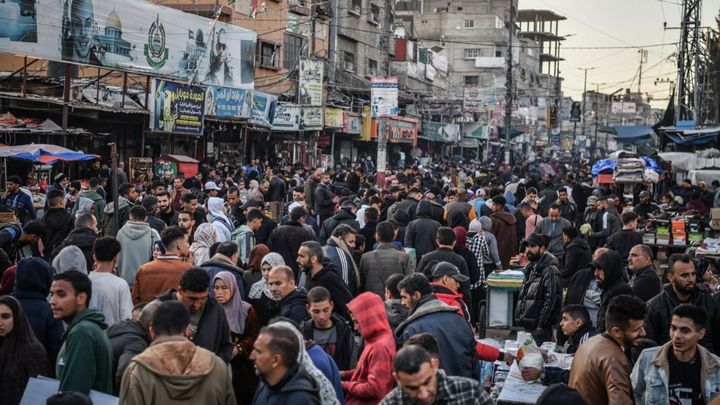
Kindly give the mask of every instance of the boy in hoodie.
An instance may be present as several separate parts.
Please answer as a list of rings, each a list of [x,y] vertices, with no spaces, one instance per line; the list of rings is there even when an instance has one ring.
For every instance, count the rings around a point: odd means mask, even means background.
[[[119,229],[122,228],[129,218],[129,212],[131,207],[139,195],[133,186],[127,183],[125,183],[120,185],[118,191],[119,195],[118,200],[118,209],[115,208],[114,202],[106,205],[103,211],[103,223],[104,235],[116,237]],[[116,229],[114,219],[117,214],[118,218],[118,226]]]
[[[130,209],[128,222],[118,232],[117,239],[123,247],[118,259],[118,274],[132,287],[137,272],[140,267],[150,261],[153,256],[153,248],[156,241],[160,239],[157,231],[153,230],[146,221],[147,219],[147,210],[142,206],[135,206]]]
[[[73,206],[72,213],[75,217],[79,212],[89,212],[95,215],[97,222],[103,224],[104,215],[104,211],[106,204],[104,197],[98,192],[99,186],[99,179],[94,177],[88,180],[89,190],[83,192],[79,195],[75,205]]]
[[[597,329],[601,332],[605,332],[605,315],[611,299],[619,295],[635,295],[631,287],[624,281],[621,266],[621,257],[615,250],[608,250],[598,256],[590,263],[590,267],[593,271],[599,287],[602,289],[601,300],[598,316]]]
[[[134,358],[124,373],[120,390],[120,403],[128,405],[153,403],[162,404],[168,403],[179,404],[221,404],[230,405],[236,403],[230,372],[224,361],[208,350],[195,345],[186,337],[191,317],[189,310],[182,303],[175,301],[167,301],[159,305],[154,314],[150,331],[153,342],[148,349]]]
[[[232,240],[238,247],[239,251],[238,250],[239,259],[238,264],[241,266],[248,266],[250,253],[256,243],[255,234],[260,228],[262,224],[263,214],[261,210],[257,209],[250,209],[246,216],[246,223],[240,226],[233,231],[231,236]]]
[[[63,344],[60,349],[56,364],[56,375],[60,382],[59,391],[75,391],[88,395],[92,389],[108,394],[112,394],[112,352],[110,343],[104,331],[107,327],[104,317],[101,313],[88,307],[91,298],[92,284],[87,275],[75,270],[72,270],[54,275],[50,291],[50,303],[55,318],[64,321],[68,326]]]
[[[61,243],[73,228],[74,222],[74,218],[72,214],[65,209],[64,194],[61,190],[52,190],[47,194],[48,208],[43,217],[40,221],[45,231],[42,238],[43,244],[43,257],[49,261],[53,249]]]

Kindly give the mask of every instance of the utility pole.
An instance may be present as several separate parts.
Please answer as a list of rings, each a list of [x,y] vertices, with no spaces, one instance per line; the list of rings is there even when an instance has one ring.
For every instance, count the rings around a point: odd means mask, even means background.
[[[387,161],[387,143],[391,130],[390,117],[380,117],[379,120],[377,134],[378,132],[377,169],[376,183],[380,187],[385,187],[385,172]],[[391,0],[384,0],[384,17],[381,26],[381,33],[380,33],[382,57],[383,69],[386,77],[390,77],[390,60],[389,53],[391,36],[392,16],[392,9]]]
[[[640,62],[638,84],[638,94],[641,94],[641,90],[642,74],[643,64],[647,63],[647,61],[648,51],[644,49],[639,49],[638,52],[640,55]]]
[[[514,0],[509,0],[508,25],[507,63],[506,76],[505,118],[504,122],[505,128],[506,147],[505,152],[505,162],[510,165],[510,143],[511,123],[513,92],[513,79],[512,75],[513,59],[513,50],[512,46],[514,29]]]
[[[328,46],[329,60],[328,90],[333,89],[334,91],[336,81],[337,57],[337,29],[339,21],[339,0],[331,0],[332,15],[329,33],[329,42]]]
[[[587,71],[596,69],[594,67],[587,68],[577,68],[584,71],[584,86],[583,90],[582,111],[582,133],[584,137],[586,134],[586,116],[585,118],[586,110],[586,102],[587,80]]]

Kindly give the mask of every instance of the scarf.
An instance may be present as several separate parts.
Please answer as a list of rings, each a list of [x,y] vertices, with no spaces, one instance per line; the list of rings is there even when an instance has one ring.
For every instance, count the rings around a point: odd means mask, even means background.
[[[198,226],[193,236],[193,243],[191,244],[190,249],[193,253],[195,257],[194,265],[198,266],[210,259],[209,254],[209,249],[216,239],[214,227],[208,223],[203,223]]]
[[[350,257],[350,261],[352,265],[353,269],[353,273],[356,281],[356,285],[360,286],[358,267],[354,260],[353,255],[348,248],[345,242],[341,239],[332,235],[330,239],[334,241],[339,249],[344,252]],[[349,274],[345,274],[344,271],[342,275],[346,285],[349,281]]]
[[[250,291],[248,295],[248,299],[259,299],[264,295],[272,300],[272,297],[269,287],[264,277],[262,279],[252,285]],[[261,262],[261,266],[266,263],[273,267],[281,265],[285,265],[284,259],[280,254],[275,252],[271,252],[264,256]]]
[[[248,311],[251,306],[250,304],[242,300],[235,277],[229,271],[220,271],[213,279],[212,288],[215,284],[216,280],[221,280],[229,289],[232,293],[232,299],[227,303],[221,305],[225,311],[227,318],[230,330],[239,335],[243,335],[246,323]]]

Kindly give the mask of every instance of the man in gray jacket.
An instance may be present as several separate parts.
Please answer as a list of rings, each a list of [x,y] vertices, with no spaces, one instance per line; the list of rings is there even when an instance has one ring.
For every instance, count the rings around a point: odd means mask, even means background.
[[[561,264],[564,256],[564,249],[563,230],[573,226],[571,222],[561,216],[561,207],[557,204],[552,204],[549,209],[547,218],[545,218],[538,222],[534,233],[547,236],[549,241],[547,249],[554,256],[555,256]]]
[[[411,273],[410,263],[410,259],[408,254],[400,250],[392,243],[395,238],[395,229],[389,222],[385,221],[378,224],[376,230],[376,238],[378,242],[377,250],[368,252],[362,255],[359,267],[360,277],[360,291],[371,291],[384,298],[385,288],[384,283],[387,278],[393,274],[401,273],[406,275]]]
[[[142,206],[134,206],[130,209],[129,220],[122,227],[118,233],[117,239],[121,244],[123,248],[119,254],[118,263],[118,272],[119,276],[126,280],[131,288],[132,287],[138,268],[151,260],[153,256],[153,249],[155,241],[160,240],[158,233],[150,227],[147,221],[147,210]]]

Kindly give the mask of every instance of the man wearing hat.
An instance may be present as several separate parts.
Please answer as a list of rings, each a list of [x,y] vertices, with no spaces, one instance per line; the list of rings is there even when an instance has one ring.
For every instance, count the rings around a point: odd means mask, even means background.
[[[432,269],[431,274],[431,288],[437,299],[451,306],[457,307],[459,314],[463,316],[468,322],[471,322],[469,312],[467,306],[463,300],[463,295],[458,292],[461,284],[469,281],[469,277],[462,274],[456,266],[448,262],[442,261],[436,264]]]
[[[561,315],[562,297],[562,291],[558,266],[558,260],[550,253],[546,251],[548,240],[547,236],[535,233],[523,241],[528,262],[523,271],[525,278],[521,289],[516,307],[515,316],[517,323],[531,333],[538,344],[552,340],[552,329],[559,321]]]

